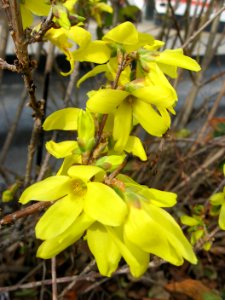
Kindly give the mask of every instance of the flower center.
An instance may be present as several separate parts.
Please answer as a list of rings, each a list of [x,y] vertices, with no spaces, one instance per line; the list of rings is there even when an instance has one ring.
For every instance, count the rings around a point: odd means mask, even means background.
[[[83,181],[79,179],[75,179],[75,181],[74,179],[71,185],[73,193],[81,197],[82,196],[86,193],[87,188],[85,183]]]

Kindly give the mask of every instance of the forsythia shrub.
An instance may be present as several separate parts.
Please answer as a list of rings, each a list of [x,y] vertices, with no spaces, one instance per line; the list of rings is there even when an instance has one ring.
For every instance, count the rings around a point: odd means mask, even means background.
[[[49,141],[46,145],[47,151],[57,159],[63,159],[63,163],[55,176],[49,177],[26,188],[20,199],[20,203],[25,204],[32,200],[53,202],[38,222],[35,229],[37,238],[43,240],[37,252],[37,256],[45,259],[53,257],[84,236],[102,275],[109,276],[116,270],[122,256],[127,263],[133,276],[141,276],[147,269],[151,253],[175,265],[181,265],[185,259],[194,264],[197,260],[191,245],[174,219],[164,208],[176,205],[176,194],[140,185],[131,178],[121,173],[127,154],[131,154],[145,161],[147,157],[141,140],[131,132],[137,123],[152,136],[161,137],[170,127],[171,122],[170,113],[174,114],[178,95],[166,77],[176,78],[178,66],[193,71],[199,71],[200,67],[196,61],[184,55],[182,49],[159,51],[164,42],[155,40],[150,34],[138,32],[134,25],[129,22],[122,23],[109,31],[99,40],[92,40],[91,34],[83,28],[81,22],[73,25],[69,17],[75,15],[73,8],[76,1],[69,0],[52,7],[59,13],[53,19],[59,28],[51,28],[44,37],[49,40],[63,52],[70,63],[71,69],[67,74],[73,73],[75,61],[85,61],[97,64],[92,70],[84,75],[78,82],[79,87],[86,79],[104,73],[105,85],[98,90],[89,91],[86,109],[72,108],[61,109],[48,116],[43,125],[44,130],[77,131],[77,139],[60,142]],[[46,16],[51,6],[44,1],[24,1],[21,4],[24,28],[32,23],[32,14]],[[101,1],[90,1],[107,12],[111,12],[108,6],[100,5]]]

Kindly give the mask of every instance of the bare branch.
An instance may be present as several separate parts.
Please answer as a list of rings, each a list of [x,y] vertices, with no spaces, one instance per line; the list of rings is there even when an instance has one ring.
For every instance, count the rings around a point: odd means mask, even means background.
[[[196,39],[201,32],[217,18],[225,9],[225,6],[222,7],[214,14],[212,18],[211,18],[200,27],[190,38],[188,38],[182,46],[182,48],[186,48],[188,45],[189,44]]]
[[[11,214],[7,215],[0,220],[0,226],[3,225],[9,224],[16,221],[21,218],[23,218],[38,212],[51,205],[53,203],[49,201],[42,201],[44,202],[39,202],[31,205],[27,207],[17,211]]]
[[[0,69],[3,70],[8,70],[14,72],[18,72],[17,67],[14,65],[9,64],[4,60],[1,58],[0,59]]]

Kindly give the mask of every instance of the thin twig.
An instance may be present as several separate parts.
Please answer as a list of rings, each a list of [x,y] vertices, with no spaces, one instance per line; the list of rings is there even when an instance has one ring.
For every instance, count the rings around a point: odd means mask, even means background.
[[[64,299],[65,294],[73,288],[77,281],[77,278],[75,278],[61,293],[59,296],[59,299]],[[95,264],[95,260],[92,260],[85,268],[80,274],[79,276],[83,276],[91,271],[93,267]]]
[[[183,187],[197,176],[199,173],[204,172],[205,169],[211,165],[225,154],[225,149],[223,148],[218,151],[216,151],[216,153],[211,154],[209,159],[208,159],[195,171],[188,177],[184,180],[178,185],[176,187],[173,191],[177,191]]]
[[[188,38],[182,46],[182,48],[186,48],[190,43],[196,39],[201,32],[217,18],[225,9],[225,6],[222,7],[216,12],[215,13],[212,18],[211,18],[198,29],[190,38]]]
[[[38,212],[51,205],[53,203],[49,201],[43,201],[31,205],[27,207],[17,211],[11,214],[7,215],[0,220],[0,226],[3,225],[9,224],[16,221],[21,218],[23,218]]]
[[[0,59],[0,70],[8,70],[14,72],[18,72],[18,70],[16,66],[11,64],[9,64],[4,60],[1,58]]]
[[[43,285],[52,285],[52,279],[47,279],[45,280],[32,282],[20,285],[16,285],[5,287],[0,287],[0,291],[1,293],[6,292],[10,292],[15,291],[21,289],[30,289],[39,287]],[[63,277],[61,278],[57,278],[56,280],[57,284],[61,283],[65,283],[70,282],[74,280],[78,281],[81,280],[86,280],[91,281],[95,279],[97,277],[99,277],[99,274],[95,273],[93,273],[93,271],[91,276],[84,275],[83,277],[79,277],[79,275]]]
[[[56,257],[53,257],[51,260],[51,266],[52,282],[52,300],[56,300],[58,299],[57,294],[57,282],[56,267]]]
[[[14,120],[9,129],[7,134],[6,138],[2,147],[2,150],[0,154],[0,165],[3,165],[5,160],[8,153],[9,148],[13,140],[13,138],[16,132],[21,115],[24,107],[27,96],[27,93],[25,88],[24,90],[21,97],[21,101],[18,106]]]
[[[196,149],[196,145],[202,142],[202,140],[207,129],[209,124],[209,122],[214,116],[219,106],[219,105],[225,94],[225,82],[224,82],[219,94],[216,99],[214,103],[212,108],[207,117],[207,119],[203,125],[196,139],[196,140],[191,149],[191,153],[192,152]]]

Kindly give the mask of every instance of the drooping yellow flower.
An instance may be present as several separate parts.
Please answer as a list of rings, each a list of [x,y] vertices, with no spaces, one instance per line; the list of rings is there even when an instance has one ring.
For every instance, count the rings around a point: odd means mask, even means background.
[[[176,194],[169,192],[165,192],[139,185],[129,178],[123,175],[119,175],[118,178],[124,182],[126,187],[125,197],[129,207],[128,217],[124,225],[124,238],[133,243],[141,249],[146,252],[154,254],[175,265],[181,265],[184,258],[192,263],[196,263],[197,260],[190,244],[185,237],[181,229],[170,214],[160,207],[166,207],[173,206],[176,202]]]
[[[128,240],[124,240],[123,235],[123,227],[115,227],[105,226],[97,222],[90,226],[87,230],[87,239],[88,245],[90,249],[96,260],[97,265],[99,270],[102,275],[107,276],[111,276],[114,271],[118,268],[119,262],[122,256],[128,265],[129,265],[131,274],[135,277],[140,277],[146,270],[148,266],[150,254],[142,250],[137,246]]]
[[[38,251],[38,256],[44,258],[48,258],[57,254],[74,242],[83,234],[87,227],[95,221],[108,226],[118,226],[122,224],[127,214],[127,207],[125,203],[117,193],[111,188],[102,182],[105,174],[104,170],[95,166],[80,165],[70,167],[66,176],[60,175],[50,177],[40,182],[35,183],[26,189],[21,196],[19,202],[25,204],[32,200],[43,201],[54,201],[54,203],[39,220],[36,226],[36,237],[45,241],[40,247]],[[75,227],[82,228],[81,232]],[[80,233],[73,233],[78,230]]]
[[[115,146],[115,151],[122,151],[127,143],[132,128],[134,123],[133,118],[150,134],[156,136],[162,136],[167,131],[170,126],[170,117],[166,109],[173,106],[177,99],[173,91],[169,88],[161,86],[145,86],[135,89],[132,85],[128,85],[127,90],[101,89],[92,94],[87,102],[87,106],[90,111],[106,114],[114,114],[114,118],[113,137],[117,142]],[[154,107],[158,108],[158,112],[155,108]]]
[[[109,47],[107,46],[105,42],[99,40],[91,41],[91,35],[88,31],[76,25],[71,27],[68,29],[62,28],[56,29],[52,28],[45,34],[45,38],[49,40],[61,50],[65,54],[67,59],[70,63],[71,68],[69,72],[62,74],[67,75],[71,74],[74,69],[74,65],[75,61],[85,61],[97,63],[101,64],[107,62],[111,54]],[[75,50],[73,49],[78,46],[78,49]]]
[[[111,6],[106,3],[101,1],[102,0],[92,0],[90,1],[89,2],[91,15],[96,21],[99,27],[102,27],[102,16],[104,12],[112,14],[113,12],[113,10]]]
[[[159,48],[165,44],[160,41],[155,40],[153,45],[146,45],[141,49],[138,50],[140,64],[147,72],[151,70],[155,63],[158,65],[161,71],[172,78],[177,78],[177,69],[178,67],[197,72],[201,70],[201,68],[197,62],[193,59],[183,54],[183,49],[180,48],[176,49],[167,49],[161,52],[158,51]]]
[[[197,260],[190,244],[183,234],[181,229],[175,221],[162,207],[166,207],[173,206],[176,202],[176,194],[173,193],[160,191],[155,189],[140,185],[127,176],[121,174],[116,177],[124,185],[122,191],[123,196],[126,201],[129,208],[127,217],[122,225],[117,227],[113,227],[95,222],[87,229],[87,239],[88,245],[96,260],[100,273],[106,276],[110,276],[117,268],[119,262],[122,256],[130,268],[130,271],[133,276],[138,277],[144,273],[148,267],[150,257],[151,253],[176,265],[181,265],[185,259],[195,264]]]
[[[108,43],[111,47],[115,47],[117,45],[123,48],[126,52],[130,52],[135,51],[145,45],[152,45],[154,41],[154,39],[150,34],[138,32],[135,26],[130,22],[124,22],[115,27],[103,36],[102,40]]]

